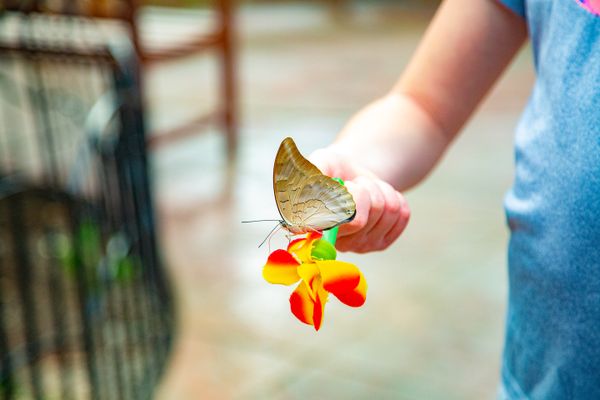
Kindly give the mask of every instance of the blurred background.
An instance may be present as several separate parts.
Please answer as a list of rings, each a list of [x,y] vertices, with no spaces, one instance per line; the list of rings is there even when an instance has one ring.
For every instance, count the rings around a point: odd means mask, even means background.
[[[439,2],[431,0],[229,1],[169,0],[4,1],[0,1],[0,154],[0,290],[0,398],[297,399],[493,399],[498,381],[507,288],[505,257],[507,234],[502,207],[503,195],[512,182],[512,134],[534,78],[528,48],[521,52],[428,181],[406,194],[412,210],[411,222],[400,240],[384,252],[338,257],[359,265],[370,286],[365,306],[353,310],[331,298],[320,332],[298,322],[288,309],[292,287],[268,285],[260,274],[270,246],[257,247],[272,227],[269,223],[241,225],[243,219],[278,218],[272,190],[272,164],[281,139],[291,135],[304,155],[331,142],[353,112],[390,90],[415,49]],[[271,250],[287,242],[281,233],[270,242]],[[72,277],[51,271],[71,269]]]

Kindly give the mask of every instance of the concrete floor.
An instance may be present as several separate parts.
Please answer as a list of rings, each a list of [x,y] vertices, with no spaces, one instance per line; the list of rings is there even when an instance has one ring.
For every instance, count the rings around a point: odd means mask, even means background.
[[[241,225],[241,219],[276,218],[271,179],[273,158],[282,137],[293,136],[304,154],[330,142],[354,111],[390,88],[406,63],[426,25],[430,12],[416,9],[398,10],[374,6],[358,9],[349,18],[335,24],[326,11],[312,4],[245,8],[241,12],[241,49],[240,60],[242,120],[241,142],[235,188],[229,201],[223,200],[224,176],[223,139],[214,131],[155,150],[153,161],[163,256],[173,281],[179,308],[178,337],[170,365],[159,393],[159,399],[472,399],[493,398],[498,380],[506,294],[505,251],[507,236],[502,207],[503,194],[512,182],[512,133],[531,86],[533,75],[528,51],[521,54],[431,177],[407,196],[414,213],[404,236],[386,252],[365,255],[343,254],[339,258],[357,263],[369,283],[368,301],[361,309],[348,309],[333,298],[327,305],[324,325],[318,333],[297,321],[289,312],[288,296],[294,288],[270,285],[262,279],[261,268],[268,254],[268,247],[256,248],[272,226],[268,224]],[[155,67],[148,73],[150,122],[156,129],[169,126],[215,104],[216,64],[206,58],[195,57]],[[284,241],[282,237],[272,240],[272,249]]]

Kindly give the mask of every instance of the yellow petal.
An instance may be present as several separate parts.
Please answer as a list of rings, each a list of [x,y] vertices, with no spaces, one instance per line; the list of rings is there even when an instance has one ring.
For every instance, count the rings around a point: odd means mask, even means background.
[[[317,332],[320,328],[323,320],[325,303],[327,302],[328,294],[321,286],[319,276],[316,276],[314,285],[316,288],[316,295],[314,299],[310,295],[308,287],[304,282],[300,283],[290,297],[290,307],[293,314],[301,321],[307,324],[314,326]]]
[[[317,232],[311,232],[306,235],[306,237],[294,240],[288,245],[288,252],[292,253],[298,260],[303,263],[307,262],[311,262],[311,255],[313,243],[316,240],[320,239],[322,235]]]
[[[275,250],[269,257],[263,268],[263,277],[267,282],[275,284],[290,285],[298,281],[300,278],[297,271],[299,264],[297,260],[289,253],[283,250]]]
[[[362,273],[360,273],[360,280],[358,285],[353,289],[349,291],[337,292],[332,292],[341,302],[349,306],[354,307],[360,307],[366,302],[367,283]]]
[[[315,283],[319,275],[319,270],[316,264],[312,263],[304,263],[297,268],[298,274],[305,284],[313,301],[316,299],[318,286]]]
[[[314,307],[314,302],[310,295],[306,285],[302,281],[296,288],[289,298],[291,311],[300,321],[310,325],[314,325],[313,321]]]
[[[317,260],[315,262],[319,268],[323,286],[324,289],[334,294],[351,291],[357,287],[360,281],[361,274],[358,268],[354,265],[350,263],[334,260],[325,260],[321,261]]]

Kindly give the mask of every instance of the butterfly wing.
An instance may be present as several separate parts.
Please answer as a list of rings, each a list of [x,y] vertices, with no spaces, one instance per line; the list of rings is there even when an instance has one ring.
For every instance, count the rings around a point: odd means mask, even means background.
[[[274,190],[277,207],[283,219],[285,227],[293,233],[302,233],[317,230],[326,230],[353,219],[356,211],[354,200],[346,188],[329,177],[323,175],[319,169],[302,156],[291,138],[286,138],[281,144],[275,160],[273,179]]]

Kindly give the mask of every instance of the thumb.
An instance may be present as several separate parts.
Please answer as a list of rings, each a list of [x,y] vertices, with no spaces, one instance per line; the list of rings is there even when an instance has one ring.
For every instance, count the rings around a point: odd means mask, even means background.
[[[338,151],[331,146],[325,148],[319,149],[310,154],[309,160],[319,168],[322,173],[330,177],[334,177],[342,179],[345,181],[350,180],[355,178],[357,174],[353,163],[349,161],[348,157]]]
[[[308,160],[313,164],[325,175],[332,177],[339,177],[336,173],[335,163],[331,158],[336,156],[332,154],[326,149],[321,149],[315,150],[315,151],[308,156]]]

